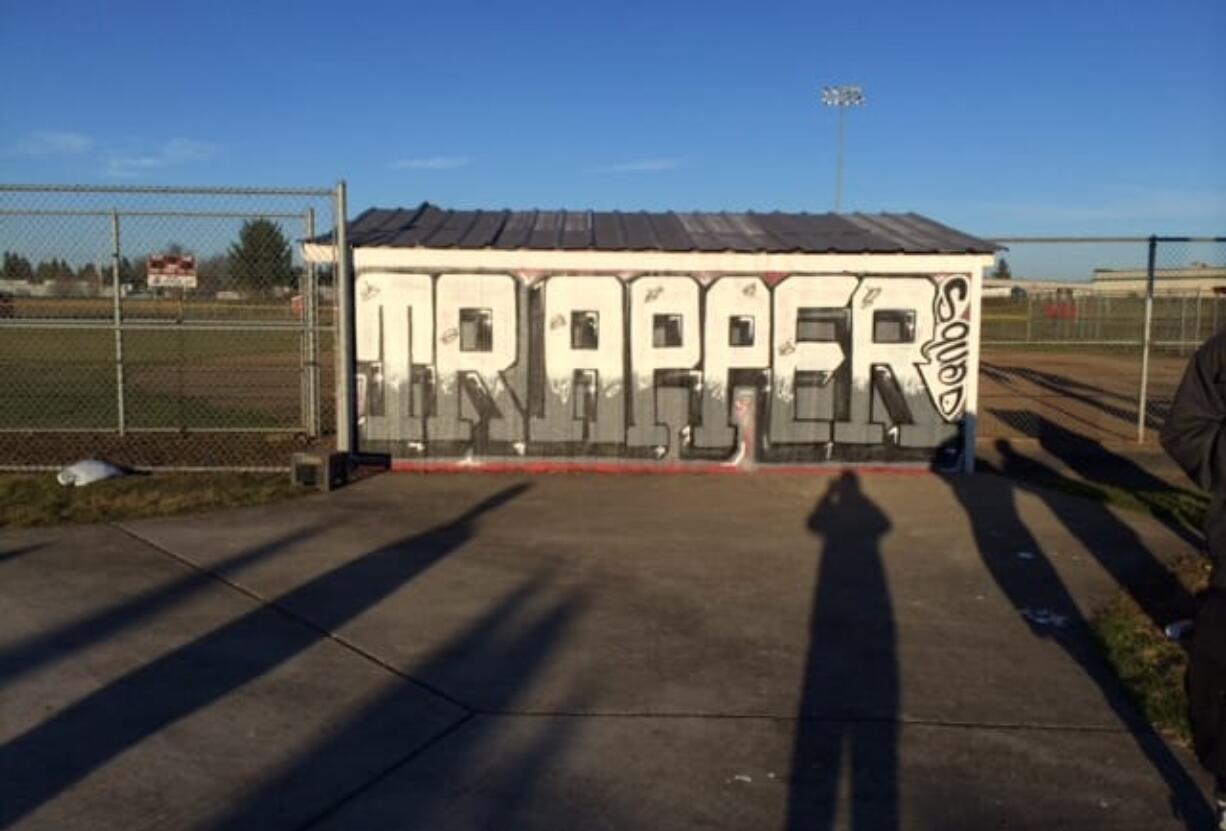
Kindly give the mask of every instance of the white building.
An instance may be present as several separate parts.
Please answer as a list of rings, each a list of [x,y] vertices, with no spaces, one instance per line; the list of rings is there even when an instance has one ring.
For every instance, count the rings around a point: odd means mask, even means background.
[[[361,448],[390,452],[402,468],[463,464],[569,467],[771,466],[846,463],[970,465],[978,374],[979,301],[984,271],[993,265],[995,246],[914,214],[653,213],[450,211],[425,203],[414,209],[366,211],[347,227],[354,269]],[[331,262],[331,240],[325,236],[303,246],[308,260]]]

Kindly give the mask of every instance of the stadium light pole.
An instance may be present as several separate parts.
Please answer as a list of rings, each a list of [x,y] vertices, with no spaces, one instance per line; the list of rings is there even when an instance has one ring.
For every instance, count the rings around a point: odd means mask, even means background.
[[[845,137],[845,121],[847,108],[865,105],[865,99],[862,86],[857,85],[839,85],[822,87],[822,102],[825,106],[835,108],[838,113],[836,177],[834,201],[834,212],[839,212],[841,207]]]

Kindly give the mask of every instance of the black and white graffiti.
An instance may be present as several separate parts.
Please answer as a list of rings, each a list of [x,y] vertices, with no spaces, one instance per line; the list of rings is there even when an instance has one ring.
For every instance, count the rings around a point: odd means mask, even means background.
[[[964,274],[909,276],[805,275],[642,276],[506,273],[401,273],[371,271],[359,274],[356,285],[359,412],[363,444],[404,458],[627,458],[678,462],[787,463],[928,458],[959,453],[973,349],[971,276]]]

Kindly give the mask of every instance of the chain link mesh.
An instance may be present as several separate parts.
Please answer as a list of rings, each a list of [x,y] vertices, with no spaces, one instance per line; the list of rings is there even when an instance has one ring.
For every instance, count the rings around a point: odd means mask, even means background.
[[[1141,411],[1146,298],[1150,240],[1120,241],[1077,240],[1010,242],[1004,255],[1011,280],[987,280],[984,296],[978,430],[981,438],[1033,438],[1054,442],[1104,442],[1137,441]],[[1188,242],[1158,238],[1153,242],[1155,282],[1144,415],[1144,440],[1154,442],[1189,354],[1226,321],[1226,242]]]
[[[332,190],[120,188],[35,188],[0,186],[0,389],[0,467],[52,467],[93,455],[136,467],[284,468],[292,450],[329,443],[335,426],[335,297],[331,265],[304,262],[300,241],[334,230],[335,214]]]
[[[0,467],[54,467],[91,455],[138,467],[283,468],[292,450],[327,445],[334,440],[336,307],[332,265],[306,263],[299,242],[335,230],[335,194],[323,189],[99,188],[0,186]],[[980,437],[1109,442],[1137,439],[1141,408],[1149,239],[1008,241],[1003,257],[1010,280],[989,280],[984,293],[979,429]],[[1155,281],[1145,402],[1145,438],[1152,441],[1166,414],[1189,353],[1226,323],[1226,242],[1158,238],[1152,247]],[[150,279],[150,257],[193,256],[194,285],[174,288]]]
[[[1175,392],[1191,354],[1208,338],[1226,324],[1226,287],[1226,273],[1226,239],[1217,241],[1160,241],[1155,247],[1154,263],[1155,285],[1150,339],[1151,343],[1146,401],[1147,427],[1159,428],[1169,412]]]

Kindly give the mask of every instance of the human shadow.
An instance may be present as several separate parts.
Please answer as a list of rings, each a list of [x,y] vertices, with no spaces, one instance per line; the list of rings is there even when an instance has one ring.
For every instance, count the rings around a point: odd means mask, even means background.
[[[113,606],[90,613],[0,648],[0,684],[13,682],[23,675],[113,637],[121,632],[146,623],[160,614],[184,602],[205,589],[216,586],[218,577],[227,577],[250,565],[278,554],[300,541],[314,535],[321,526],[312,525],[281,536],[266,543],[232,555],[209,567],[209,571],[193,570],[170,582]]]
[[[1116,718],[1126,728],[1138,748],[1168,787],[1172,809],[1189,830],[1207,828],[1212,819],[1211,811],[1198,786],[1154,729],[1129,701],[1108,663],[1096,647],[1088,624],[1042,545],[1020,516],[1017,504],[1017,483],[1002,475],[957,475],[945,480],[968,516],[979,556],[998,587],[1025,622],[1033,635],[1056,643],[1083,674],[1093,683]],[[1118,551],[1105,552],[1097,542],[1086,537],[1082,544],[1112,571],[1118,571],[1113,561]],[[1081,529],[1087,526],[1063,505],[1057,515]],[[1076,510],[1098,510],[1092,502],[1077,502]],[[1059,500],[1048,503],[1054,507]]]
[[[1042,449],[1065,464],[1071,471],[1091,485],[1100,488],[1123,489],[1153,516],[1193,547],[1200,548],[1204,543],[1200,517],[1189,515],[1188,505],[1201,507],[1208,502],[1203,495],[1156,476],[1140,464],[1098,442],[1048,419],[1038,418],[1035,423],[1037,438]],[[1076,484],[1058,472],[1038,463],[1017,459],[1016,475],[1024,474],[1027,480],[1064,487]]]
[[[1131,526],[1120,520],[1103,499],[1074,500],[1061,490],[1077,492],[1078,483],[1037,459],[1022,454],[1008,440],[998,440],[995,445],[1000,461],[998,473],[1011,479],[1017,487],[1035,494],[1110,576],[1138,605],[1154,625],[1160,628],[1171,620],[1190,616],[1197,607],[1192,594],[1165,563],[1150,550]],[[1140,502],[1150,498],[1150,512],[1189,544],[1199,548],[1202,539],[1152,496],[1146,497],[1138,485],[1144,481],[1151,494],[1176,490],[1127,460],[1116,456],[1114,463],[1121,475],[1119,487],[1127,487]],[[1059,456],[1062,448],[1072,447],[1077,437],[1048,422],[1049,435],[1061,435],[1064,441],[1046,444],[1044,448]],[[1075,472],[1088,457],[1065,452],[1063,457]],[[981,463],[980,469],[993,473],[990,463]]]
[[[520,483],[495,493],[453,520],[353,559],[131,672],[68,707],[0,747],[0,827],[10,825],[129,748],[256,679],[306,651],[465,544],[473,536],[478,518],[522,494],[531,485]]]
[[[786,827],[794,831],[834,828],[844,754],[848,755],[851,798],[851,826],[855,828],[889,829],[898,827],[898,715],[900,688],[893,606],[878,542],[892,528],[888,517],[862,492],[857,475],[845,471],[827,490],[808,519],[808,528],[823,540],[810,620],[809,645],[794,743]]]
[[[512,827],[520,807],[530,800],[539,774],[568,744],[578,722],[573,719],[532,720],[529,736],[509,749],[497,746],[498,713],[509,709],[543,671],[585,601],[573,593],[536,612],[528,607],[546,586],[546,576],[541,575],[513,591],[409,671],[434,686],[446,686],[446,678],[464,677],[467,687],[481,689],[479,708],[466,710],[433,737],[402,749],[375,770],[356,770],[369,755],[370,725],[391,723],[420,707],[420,690],[408,684],[396,684],[337,727],[330,728],[327,737],[297,755],[291,764],[208,825],[218,830],[326,826],[340,816],[345,827],[416,829],[437,828],[444,813],[453,825],[459,813],[471,819],[470,827]],[[333,794],[311,816],[302,817],[299,795]],[[475,777],[481,780],[481,798],[475,800],[466,791]]]

